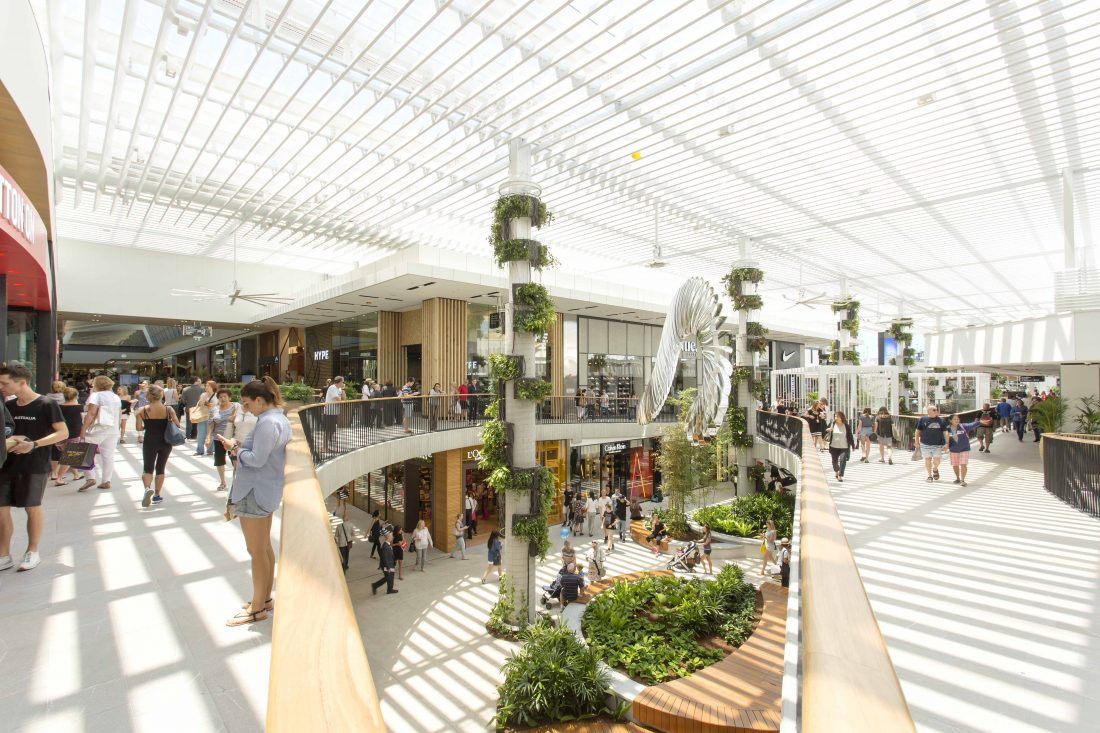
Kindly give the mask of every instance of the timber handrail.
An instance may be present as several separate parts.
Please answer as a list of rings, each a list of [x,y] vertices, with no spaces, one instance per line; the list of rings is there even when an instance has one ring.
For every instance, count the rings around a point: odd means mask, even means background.
[[[326,508],[297,409],[288,414],[293,436],[286,450],[285,485],[281,525],[276,600],[277,611],[274,615],[266,726],[267,733],[385,731],[381,710],[356,618],[341,567]]]
[[[907,733],[916,730],[886,645],[869,602],[806,422],[802,419],[803,431],[802,479],[800,489],[800,544],[802,623],[802,644],[801,729],[804,733],[882,733]]]

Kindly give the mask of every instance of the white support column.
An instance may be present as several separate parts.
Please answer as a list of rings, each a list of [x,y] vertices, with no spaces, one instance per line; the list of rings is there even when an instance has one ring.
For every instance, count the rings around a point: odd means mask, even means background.
[[[849,332],[840,325],[847,317],[846,312],[833,314],[837,319],[837,339],[839,343],[839,350],[837,356],[837,365],[845,365],[850,363],[844,357],[844,353],[851,348],[851,336]],[[847,278],[841,278],[840,283],[840,301],[846,301],[850,297]]]
[[[756,378],[757,355],[748,349],[747,323],[752,321],[756,311],[738,310],[738,331],[736,360],[737,366],[748,367]],[[755,398],[751,395],[749,380],[744,380],[737,386],[737,404],[746,408],[746,430],[751,435],[756,436],[756,421]],[[755,488],[750,485],[748,469],[753,461],[754,451],[750,449],[738,450],[737,495],[751,494]],[[756,268],[760,264],[751,258],[751,242],[746,236],[739,241],[740,259],[734,264],[734,268]],[[758,294],[758,284],[745,281],[741,286],[743,295],[751,295]]]
[[[503,558],[503,565],[514,592],[516,619],[523,618],[533,622],[536,612],[535,573],[534,559],[529,555],[527,540],[513,536],[512,528],[515,515],[529,514],[530,506],[526,496],[516,493],[507,496],[505,502],[507,516]],[[506,421],[512,424],[514,429],[512,448],[513,465],[516,469],[536,467],[535,402],[517,400],[514,396],[514,382],[509,382],[506,387],[505,406]],[[512,286],[531,283],[531,266],[529,260],[508,262],[509,287],[505,323],[505,344],[509,354],[524,357],[524,377],[535,377],[535,334],[516,331],[514,324],[514,304],[512,300]],[[509,142],[509,180],[501,185],[500,194],[532,193],[530,179],[530,146],[519,138]],[[528,217],[513,219],[512,238],[530,239],[531,223]]]

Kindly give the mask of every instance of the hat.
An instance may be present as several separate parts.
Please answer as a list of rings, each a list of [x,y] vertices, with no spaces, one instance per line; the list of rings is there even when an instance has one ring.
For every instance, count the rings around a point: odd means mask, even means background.
[[[781,538],[780,543],[782,545],[789,545],[791,541],[787,538]]]

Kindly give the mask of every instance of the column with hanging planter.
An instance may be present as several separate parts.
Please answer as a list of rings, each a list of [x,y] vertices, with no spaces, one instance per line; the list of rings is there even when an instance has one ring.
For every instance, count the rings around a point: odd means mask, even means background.
[[[837,338],[834,342],[832,362],[839,365],[859,365],[860,361],[859,356],[855,343],[858,338],[860,323],[859,319],[860,301],[845,297],[833,302],[831,306],[833,312],[837,318]]]
[[[897,318],[892,321],[887,333],[895,340],[897,347],[897,355],[893,363],[899,367],[898,414],[909,414],[908,395],[915,385],[908,370],[915,364],[915,350],[911,345],[912,339],[911,328],[913,322],[911,318]]]
[[[734,308],[738,314],[738,332],[735,365],[731,378],[731,393],[725,423],[720,434],[722,439],[736,454],[738,494],[751,493],[752,485],[748,471],[752,464],[752,448],[756,426],[755,399],[763,400],[766,395],[766,382],[758,377],[756,370],[757,355],[768,349],[767,329],[753,317],[762,307],[762,300],[758,293],[758,286],[764,274],[750,257],[749,242],[744,239],[741,243],[741,258],[723,279]]]
[[[544,245],[531,238],[531,231],[547,224],[552,217],[540,199],[541,189],[530,180],[530,146],[517,139],[509,144],[509,179],[501,185],[489,239],[497,265],[508,268],[509,287],[505,323],[505,341],[508,354],[490,356],[491,401],[482,433],[480,468],[488,473],[488,482],[503,505],[499,512],[505,536],[503,558],[505,577],[500,590],[501,608],[493,610],[508,624],[519,627],[534,620],[536,605],[534,559],[545,556],[549,548],[548,516],[554,493],[551,473],[536,462],[535,410],[550,394],[551,383],[535,374],[535,341],[545,339],[556,318],[556,310],[545,286],[532,282],[532,273],[555,263]]]

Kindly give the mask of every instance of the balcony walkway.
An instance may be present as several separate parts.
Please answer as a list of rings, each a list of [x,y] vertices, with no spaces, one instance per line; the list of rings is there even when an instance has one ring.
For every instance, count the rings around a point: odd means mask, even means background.
[[[907,452],[896,455],[894,466],[877,464],[877,446],[870,464],[850,463],[843,485],[834,481],[828,454],[822,454],[824,466],[870,599],[917,726],[921,732],[1011,733],[1096,731],[1100,715],[1100,522],[1058,501],[1043,489],[1038,447],[1029,434],[1021,444],[1014,434],[997,434],[991,454],[972,452],[967,487],[955,486],[950,466],[944,462],[939,483],[926,484],[923,463],[910,462]]]

